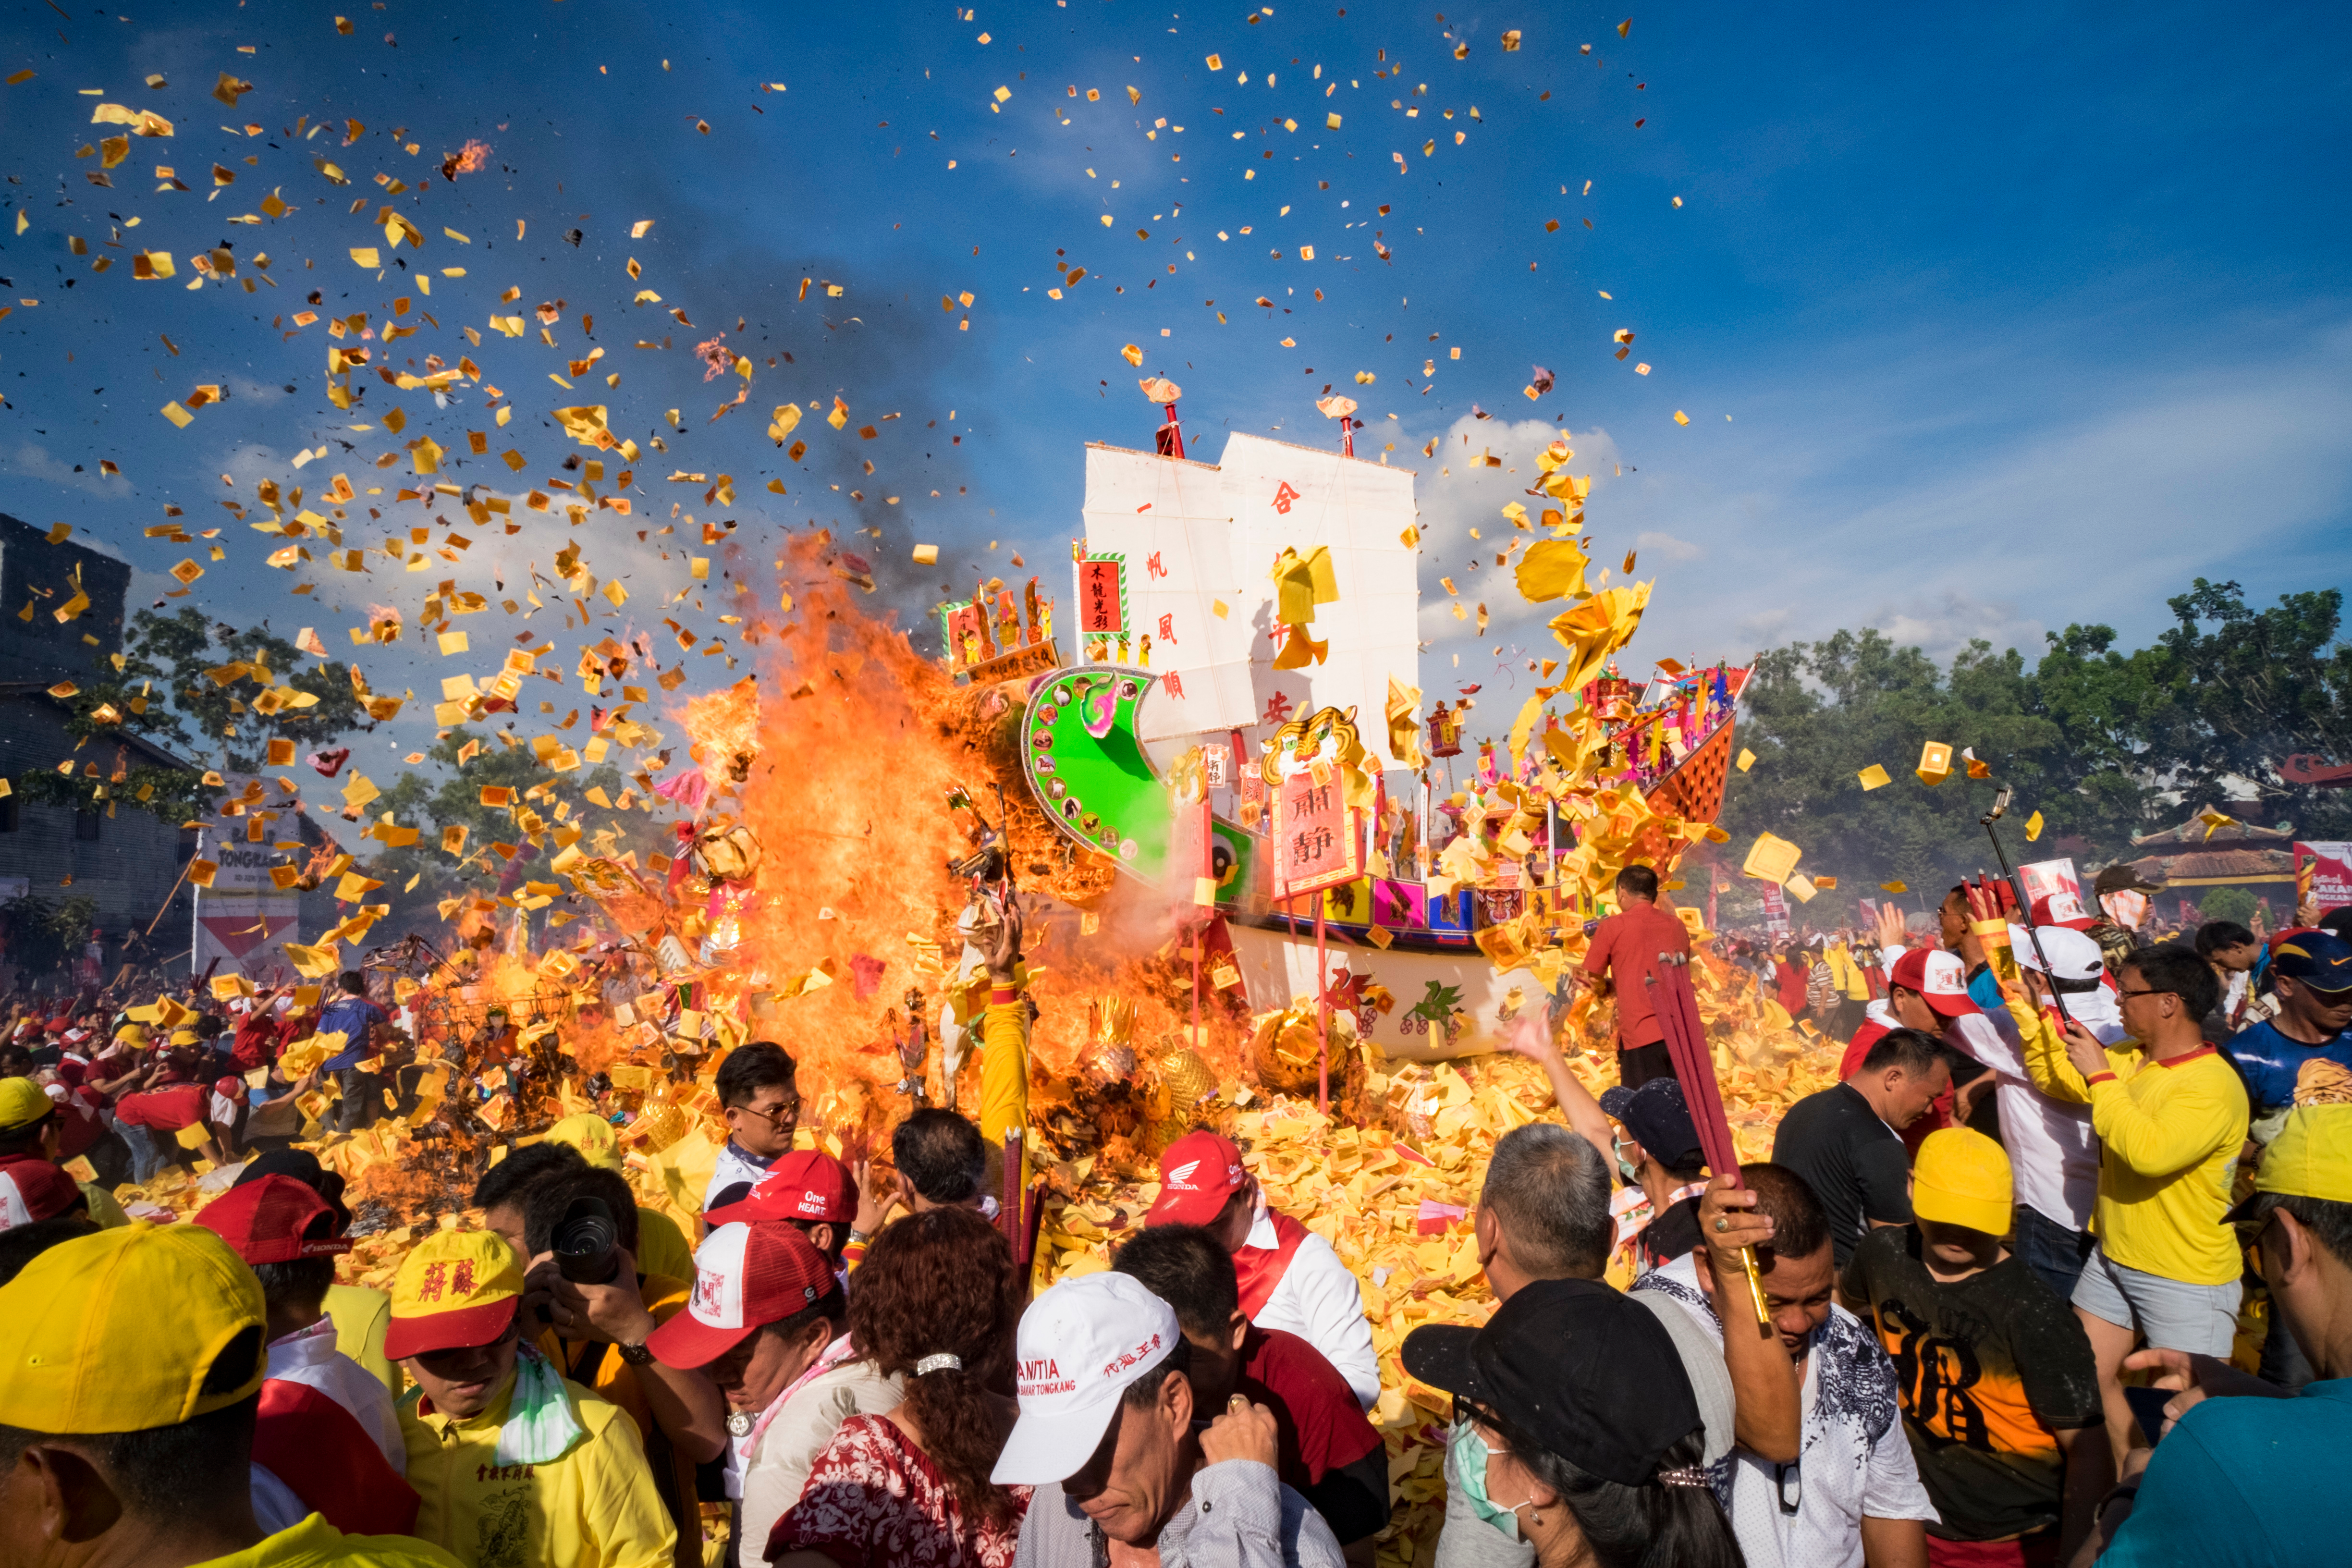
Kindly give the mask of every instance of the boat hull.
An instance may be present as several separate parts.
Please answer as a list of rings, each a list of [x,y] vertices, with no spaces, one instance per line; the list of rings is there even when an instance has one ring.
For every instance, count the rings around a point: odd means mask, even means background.
[[[1465,939],[1459,947],[1377,949],[1345,931],[1327,926],[1324,976],[1335,990],[1349,990],[1348,975],[1363,976],[1389,992],[1395,1003],[1386,1014],[1369,1005],[1354,1007],[1358,1037],[1371,1041],[1386,1057],[1422,1061],[1440,1060],[1493,1051],[1520,1012],[1543,1005],[1548,996],[1535,974],[1523,968],[1498,974],[1485,953]],[[1303,919],[1295,936],[1285,921],[1235,917],[1227,921],[1236,964],[1254,1008],[1287,1006],[1292,998],[1318,995],[1318,958],[1312,921]]]

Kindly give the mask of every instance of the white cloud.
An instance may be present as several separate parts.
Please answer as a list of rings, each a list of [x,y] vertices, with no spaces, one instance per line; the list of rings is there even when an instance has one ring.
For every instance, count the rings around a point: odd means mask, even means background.
[[[1664,531],[1644,531],[1637,536],[1636,544],[1641,552],[1675,562],[1685,562],[1697,559],[1704,553],[1702,547]]]
[[[73,465],[53,458],[45,447],[31,441],[19,442],[1,465],[12,479],[26,479],[43,481],[112,500],[121,500],[130,492],[129,481],[121,477],[103,475],[93,461],[78,471]],[[104,553],[119,555],[119,552],[85,537],[78,541]]]

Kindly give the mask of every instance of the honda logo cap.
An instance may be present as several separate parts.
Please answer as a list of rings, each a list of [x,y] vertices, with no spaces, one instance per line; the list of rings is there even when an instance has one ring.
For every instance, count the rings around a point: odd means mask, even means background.
[[[1939,1016],[1947,1018],[1982,1012],[1968,994],[1964,966],[1957,955],[1939,950],[1915,949],[1905,952],[1895,962],[1890,973],[1891,983],[1918,993]]]
[[[844,1224],[855,1218],[857,1204],[855,1179],[845,1164],[821,1151],[793,1151],[780,1157],[745,1199],[709,1211],[705,1222],[713,1228],[734,1223],[780,1220]]]
[[[1229,1140],[1203,1128],[1181,1137],[1169,1145],[1160,1159],[1161,1191],[1145,1215],[1145,1226],[1170,1224],[1206,1225],[1214,1221],[1248,1179],[1238,1148]]]
[[[1019,1417],[990,1477],[996,1485],[1041,1485],[1064,1481],[1083,1468],[1109,1431],[1123,1390],[1162,1362],[1181,1336],[1174,1310],[1129,1275],[1101,1272],[1062,1280],[1042,1294],[1026,1310],[1018,1329],[1016,1376]]]
[[[687,1310],[669,1318],[648,1337],[646,1347],[667,1365],[689,1370],[702,1367],[734,1347],[764,1324],[786,1320],[820,1302],[838,1288],[829,1264],[796,1226],[778,1221],[726,1224],[713,1230],[696,1251],[697,1280]]]

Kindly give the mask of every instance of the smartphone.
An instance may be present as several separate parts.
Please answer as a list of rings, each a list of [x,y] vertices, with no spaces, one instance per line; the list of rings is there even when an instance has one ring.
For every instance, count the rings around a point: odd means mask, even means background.
[[[2122,1391],[2137,1423],[2151,1446],[2159,1442],[2166,1420],[2165,1408],[2174,1396],[2175,1391],[2148,1387],[2125,1386]]]

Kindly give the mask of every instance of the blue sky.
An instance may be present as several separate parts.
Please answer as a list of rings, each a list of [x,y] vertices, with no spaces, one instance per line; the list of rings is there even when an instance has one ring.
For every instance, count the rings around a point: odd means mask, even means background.
[[[591,565],[645,595],[685,582],[635,531],[649,512],[736,517],[761,540],[787,525],[864,529],[888,601],[911,612],[1019,554],[1061,593],[1087,439],[1145,446],[1154,419],[1120,347],[1181,384],[1191,437],[1213,457],[1224,427],[1333,440],[1312,399],[1328,384],[1362,402],[1360,445],[1422,471],[1428,684],[1544,641],[1538,616],[1468,552],[1524,479],[1462,468],[1463,437],[1520,468],[1559,429],[1596,477],[1588,535],[1658,583],[1638,657],[1715,658],[1867,624],[1944,653],[1972,634],[2035,650],[2043,628],[2097,619],[2144,643],[2193,576],[2239,578],[2253,598],[2352,582],[2352,312],[2345,281],[2352,28],[2336,7],[1657,7],[1623,12],[1277,4],[1256,12],[1112,0],[911,6],[636,6],[586,0],[459,6],[352,0],[349,36],[320,7],[214,1],[119,14],[16,0],[0,8],[1,91],[0,510],[78,531],[138,563],[148,599],[186,549],[142,539],[169,503],[226,532],[194,602],[330,635],[371,600],[415,608],[423,580],[315,571],[308,603],[216,500],[345,470],[365,486],[384,436],[344,429],[397,405],[446,447],[486,423],[478,388],[444,412],[362,374],[364,413],[327,404],[323,321],[282,341],[309,290],[379,325],[400,293],[441,321],[393,352],[473,356],[510,399],[527,476],[480,458],[441,477],[518,488],[577,450],[544,422],[560,403],[605,402],[616,433],[671,443],[639,464],[637,518],[577,529]],[[385,202],[419,226],[431,296],[351,260]],[[156,110],[176,134],[134,140],[109,190],[87,182],[97,102]],[[546,570],[565,530],[535,520],[525,534],[478,543],[456,577]],[[268,252],[273,287],[184,289],[194,251]],[[747,404],[710,423],[737,377],[704,383],[691,344],[717,331],[755,362]],[[847,402],[847,432],[804,421],[804,467],[762,435],[771,406]],[[555,347],[457,329],[562,300]],[[173,251],[175,279],[135,282],[109,237]],[[1444,613],[1443,574],[1499,617],[1479,640]],[[735,507],[660,480],[671,468],[737,477]],[[176,430],[156,410],[204,383],[232,394]],[[489,164],[446,184],[435,166],[477,138]],[[254,84],[233,111],[208,95],[223,70]],[[275,187],[289,215],[231,226]],[[1534,404],[1521,394],[1536,364],[1558,384]],[[941,545],[940,570],[909,563],[914,542]],[[194,189],[156,194],[159,162]]]

